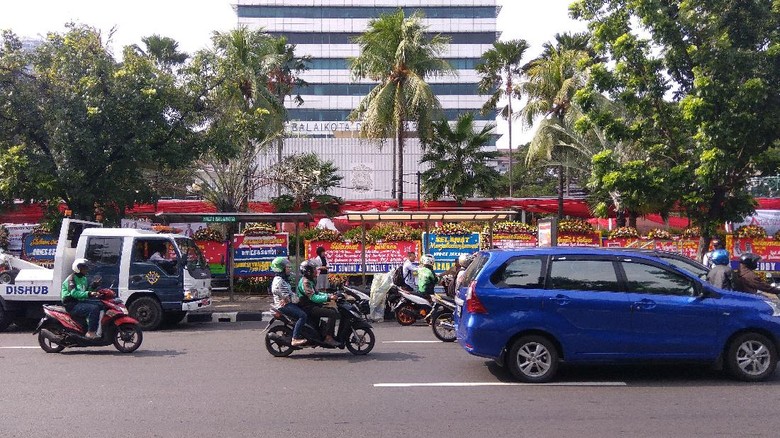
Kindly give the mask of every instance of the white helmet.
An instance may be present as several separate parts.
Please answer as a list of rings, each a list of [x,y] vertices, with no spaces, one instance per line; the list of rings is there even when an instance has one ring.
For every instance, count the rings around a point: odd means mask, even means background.
[[[78,258],[73,262],[72,267],[73,272],[78,273],[80,272],[80,266],[83,266],[82,265],[86,267],[88,263],[88,260],[84,258]]]
[[[435,260],[433,256],[429,254],[424,254],[420,259],[420,264],[424,265],[433,266],[435,262]]]

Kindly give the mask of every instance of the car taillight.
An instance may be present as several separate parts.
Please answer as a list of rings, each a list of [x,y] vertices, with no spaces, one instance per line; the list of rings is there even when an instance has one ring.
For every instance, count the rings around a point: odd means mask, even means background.
[[[477,296],[476,291],[476,281],[472,281],[467,290],[465,303],[466,309],[469,313],[475,313],[488,314],[486,309]]]

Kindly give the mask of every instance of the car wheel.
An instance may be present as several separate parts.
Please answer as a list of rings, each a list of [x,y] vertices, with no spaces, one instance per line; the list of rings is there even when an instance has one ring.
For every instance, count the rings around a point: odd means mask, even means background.
[[[775,346],[769,339],[762,335],[757,333],[748,333],[737,336],[729,345],[727,351],[726,364],[729,371],[736,379],[747,381],[759,381],[764,380],[773,374],[777,365],[778,358]]]
[[[548,339],[542,336],[533,335],[522,337],[515,342],[510,349],[506,362],[510,371],[514,377],[521,381],[531,383],[543,383],[552,380],[558,369],[559,355],[555,345]]]
[[[163,315],[162,309],[160,303],[154,298],[147,296],[142,296],[131,303],[128,309],[130,315],[139,322],[139,326],[143,331],[154,330],[158,328],[162,323]]]

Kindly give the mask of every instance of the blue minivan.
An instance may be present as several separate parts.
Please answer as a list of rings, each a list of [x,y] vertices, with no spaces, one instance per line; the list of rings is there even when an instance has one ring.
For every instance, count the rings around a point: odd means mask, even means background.
[[[458,342],[470,354],[495,359],[521,381],[539,383],[553,379],[561,361],[569,363],[609,363],[633,361],[663,361],[708,362],[723,366],[736,378],[747,381],[758,381],[770,377],[775,372],[780,336],[780,310],[776,303],[762,296],[716,289],[691,273],[650,252],[569,247],[479,251],[467,270],[464,285],[458,293],[455,319]]]

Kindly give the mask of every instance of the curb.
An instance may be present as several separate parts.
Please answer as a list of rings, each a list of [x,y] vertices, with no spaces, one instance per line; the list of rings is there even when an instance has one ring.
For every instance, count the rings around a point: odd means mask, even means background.
[[[200,322],[232,322],[255,321],[263,321],[263,316],[270,317],[270,312],[204,312],[188,313],[182,321],[187,323]]]

